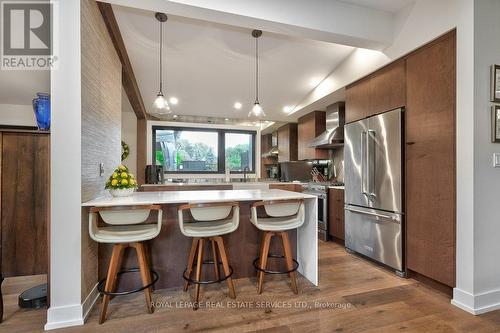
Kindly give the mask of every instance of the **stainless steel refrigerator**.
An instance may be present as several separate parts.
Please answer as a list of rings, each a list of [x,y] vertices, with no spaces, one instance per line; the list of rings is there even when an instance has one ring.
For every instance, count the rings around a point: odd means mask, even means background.
[[[403,122],[403,109],[401,108],[345,125],[344,165],[345,169],[345,246],[350,250],[366,256],[395,269],[398,274],[404,274],[403,228],[403,166],[402,162]]]

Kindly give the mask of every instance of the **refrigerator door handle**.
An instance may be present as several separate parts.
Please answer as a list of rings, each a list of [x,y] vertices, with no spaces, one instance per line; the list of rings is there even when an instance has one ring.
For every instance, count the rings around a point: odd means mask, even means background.
[[[345,207],[345,210],[357,213],[373,216],[382,218],[390,220],[396,223],[400,223],[400,217],[397,215],[389,215],[371,212],[372,211],[368,211],[357,209],[350,207]]]
[[[367,132],[365,131],[361,131],[361,193],[366,196],[368,196],[368,191],[366,181],[367,166],[366,164],[367,150],[366,145],[367,147]]]
[[[373,199],[377,198],[377,196],[374,192],[375,184],[375,177],[372,178],[372,173],[374,176],[374,157],[375,149],[370,149],[370,140],[375,148],[375,137],[376,133],[375,130],[369,129],[367,132],[367,165],[368,163],[367,172],[367,182],[368,196]]]

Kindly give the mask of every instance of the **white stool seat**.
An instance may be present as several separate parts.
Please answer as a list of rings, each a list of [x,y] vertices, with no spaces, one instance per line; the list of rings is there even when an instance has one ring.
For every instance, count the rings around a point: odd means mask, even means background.
[[[162,210],[158,208],[158,215],[156,223],[148,224],[144,223],[150,215],[150,209],[128,209],[125,207],[121,209],[108,209],[102,208],[95,211],[91,211],[89,215],[89,234],[94,241],[101,243],[111,243],[115,244],[140,242],[150,240],[158,236],[161,230],[162,216]],[[107,226],[98,226],[97,221],[98,212]]]
[[[97,232],[93,235],[93,239],[99,242],[104,243],[129,243],[149,240],[154,238],[158,235],[160,231],[156,224],[148,224],[144,225],[135,225],[117,226],[103,227],[98,229]]]
[[[279,200],[267,203],[262,202],[252,206],[251,211],[251,221],[259,230],[266,231],[285,231],[295,229],[303,225],[305,218],[305,213],[304,204],[302,201],[290,202],[284,200],[282,204]],[[266,213],[271,217],[258,217],[257,212],[257,206],[264,206]]]
[[[184,235],[191,237],[211,237],[218,236],[230,233],[234,231],[238,228],[238,225],[233,222],[233,219],[228,219],[224,220],[215,221],[193,222],[184,222]]]
[[[183,234],[188,237],[199,238],[206,238],[224,235],[233,232],[238,228],[239,222],[239,206],[235,203],[228,203],[234,205],[232,206],[227,203],[215,203],[211,204],[190,204],[180,207],[178,211],[178,220],[180,229]],[[184,216],[183,211],[189,209],[194,220],[190,222],[184,221]],[[229,217],[232,211],[232,217]]]

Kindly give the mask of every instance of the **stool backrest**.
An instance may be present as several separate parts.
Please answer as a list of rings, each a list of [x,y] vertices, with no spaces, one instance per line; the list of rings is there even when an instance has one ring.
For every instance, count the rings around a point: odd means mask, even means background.
[[[91,213],[98,213],[106,224],[115,225],[127,225],[140,224],[146,221],[150,214],[151,210],[156,210],[161,211],[160,206],[156,205],[143,205],[139,206],[130,206],[108,207],[95,207],[91,208]]]
[[[251,222],[259,228],[259,220],[266,220],[266,218],[259,218],[257,213],[257,209],[259,206],[263,206],[267,215],[272,218],[283,218],[290,217],[290,223],[300,226],[304,223],[305,219],[305,208],[303,199],[287,199],[285,200],[277,200],[261,201],[253,203],[251,209]]]
[[[182,205],[178,207],[178,222],[182,233],[186,235],[184,227],[184,218],[183,211],[189,210],[194,220],[193,222],[205,222],[221,220],[228,218],[232,210],[232,222],[236,229],[239,224],[239,206],[238,202],[230,202],[197,203],[195,203]]]

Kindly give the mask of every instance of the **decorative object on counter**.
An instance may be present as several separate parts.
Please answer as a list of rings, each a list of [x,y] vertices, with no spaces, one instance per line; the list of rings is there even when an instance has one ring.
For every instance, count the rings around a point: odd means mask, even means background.
[[[500,107],[499,105],[495,105],[493,106],[492,107],[492,142],[496,143],[500,142]]]
[[[159,90],[153,104],[153,110],[156,115],[164,115],[169,114],[172,112],[170,108],[169,104],[167,100],[164,96],[163,89],[163,23],[167,21],[168,18],[166,14],[158,12],[155,13],[155,17],[159,22],[160,29],[159,36]]]
[[[255,57],[256,63],[256,72],[255,76],[256,92],[256,96],[255,101],[251,110],[248,115],[248,117],[253,118],[264,118],[266,115],[259,101],[259,73],[258,50],[258,38],[262,36],[262,31],[260,30],[253,30],[252,35],[255,39],[255,49],[256,59]]]
[[[491,68],[491,102],[495,102],[500,103],[500,65],[492,65]]]
[[[137,183],[133,174],[130,173],[128,168],[124,165],[120,165],[113,173],[109,178],[106,183],[105,188],[109,190],[111,195],[115,197],[124,197],[132,195],[137,187]]]
[[[128,157],[129,153],[129,148],[128,144],[127,144],[123,141],[121,141],[121,146],[122,150],[121,155],[121,161],[123,161]]]
[[[37,93],[37,98],[33,99],[32,103],[37,123],[39,130],[43,130],[45,131],[50,129],[50,119],[51,121],[50,112],[50,95],[46,93],[41,93]]]

